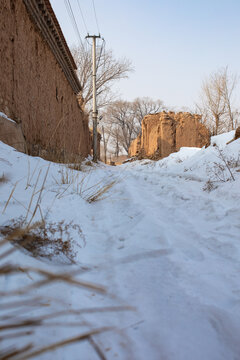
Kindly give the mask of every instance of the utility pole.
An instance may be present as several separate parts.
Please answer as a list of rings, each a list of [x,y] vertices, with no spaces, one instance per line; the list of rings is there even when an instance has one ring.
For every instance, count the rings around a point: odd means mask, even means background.
[[[98,157],[98,133],[97,129],[98,117],[97,105],[96,96],[96,40],[97,38],[101,38],[100,34],[98,35],[91,35],[87,34],[86,38],[92,38],[92,75],[93,95],[93,106],[92,110],[93,128],[93,161],[97,163]]]

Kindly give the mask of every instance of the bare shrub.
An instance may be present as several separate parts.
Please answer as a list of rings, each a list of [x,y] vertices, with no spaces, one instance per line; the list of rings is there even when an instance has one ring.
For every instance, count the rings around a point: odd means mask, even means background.
[[[209,192],[210,192],[216,189],[217,187],[216,183],[215,183],[211,180],[209,179],[206,183],[203,188],[204,191]]]
[[[238,172],[237,168],[240,167],[240,152],[237,157],[230,156],[226,156],[223,151],[224,150],[220,149],[216,144],[215,146],[216,150],[218,154],[217,156],[220,161],[216,162],[214,162],[213,165],[207,167],[207,172],[210,177],[208,181],[205,186],[206,189],[210,187],[210,183],[219,182],[235,181],[235,177],[234,172]]]
[[[92,337],[103,332],[114,330],[113,327],[99,326],[94,326],[82,318],[82,314],[86,315],[96,313],[124,311],[134,310],[127,306],[115,306],[79,308],[70,308],[68,303],[55,298],[48,299],[48,286],[62,281],[62,286],[67,286],[68,293],[74,287],[107,296],[111,297],[103,286],[79,279],[79,274],[90,269],[81,267],[68,272],[55,269],[50,271],[36,263],[35,267],[19,264],[17,256],[9,258],[13,253],[19,251],[20,246],[35,256],[46,257],[50,259],[54,256],[63,254],[72,262],[74,254],[71,235],[74,230],[85,244],[85,240],[79,225],[65,222],[46,224],[42,215],[42,221],[33,223],[37,210],[40,209],[41,199],[49,169],[49,166],[39,190],[37,187],[41,172],[40,169],[26,212],[26,216],[22,219],[15,220],[0,229],[0,282],[4,277],[5,288],[0,285],[0,360],[21,360],[34,359],[38,356],[67,345],[87,341],[100,359],[105,359],[103,351]],[[39,338],[39,329],[43,335],[45,329],[53,327],[57,337],[63,335],[60,330],[67,327],[75,329],[84,326],[86,330],[80,330],[77,335],[65,337],[57,341],[52,338],[48,338],[48,344],[43,344]],[[5,207],[4,212],[13,195],[17,183],[12,189]],[[34,196],[38,196],[34,207],[32,205]],[[26,188],[30,185],[30,170]],[[30,213],[30,220],[27,219]],[[61,320],[64,314],[64,321]],[[0,186],[4,183],[0,181]],[[38,296],[34,295],[37,291]]]
[[[55,181],[57,185],[72,184],[73,184],[78,180],[79,174],[76,172],[74,171],[76,170],[71,168],[64,166],[58,171],[60,175],[60,176],[58,179],[54,178]]]
[[[233,166],[233,164],[235,168],[238,160],[234,160],[236,159],[232,157],[233,156],[227,158],[226,156],[225,158],[223,151],[217,146],[216,148],[218,152],[218,157],[222,160],[223,166],[216,164],[217,168],[219,168],[219,169],[218,173],[223,175],[224,178],[224,170],[225,172],[224,165],[230,175],[230,179],[234,181],[235,181],[235,179],[231,170],[231,169]],[[229,180],[228,178],[227,182]],[[239,160],[239,155],[238,158]]]

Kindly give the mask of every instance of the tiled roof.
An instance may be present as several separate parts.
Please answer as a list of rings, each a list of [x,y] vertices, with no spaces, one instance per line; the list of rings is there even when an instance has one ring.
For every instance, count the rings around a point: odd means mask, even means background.
[[[71,86],[74,92],[77,94],[81,91],[81,86],[78,79],[75,71],[77,67],[67,44],[57,19],[50,3],[49,0],[23,0],[32,19],[35,24],[48,44]]]

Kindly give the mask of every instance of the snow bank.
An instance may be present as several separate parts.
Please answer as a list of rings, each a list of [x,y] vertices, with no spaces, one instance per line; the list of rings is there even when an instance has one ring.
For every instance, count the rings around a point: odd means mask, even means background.
[[[226,146],[227,143],[233,139],[235,134],[235,130],[222,134],[216,136],[212,136],[211,139],[211,145],[217,144],[216,145],[222,148]]]
[[[71,267],[40,261],[18,251],[10,257],[11,262],[22,266],[28,264],[59,272],[78,269],[82,275],[77,278],[103,285],[108,289],[108,295],[100,295],[94,290],[89,292],[67,287],[61,283],[48,288],[47,295],[38,288],[36,295],[57,298],[71,309],[121,305],[135,306],[134,310],[75,315],[75,319],[84,323],[82,327],[58,325],[53,328],[39,329],[36,343],[48,343],[50,339],[61,339],[98,326],[113,325],[118,329],[93,336],[94,341],[100,348],[106,359],[157,360],[161,359],[178,360],[232,360],[240,358],[239,336],[240,332],[239,298],[240,244],[239,240],[240,218],[239,204],[240,166],[237,161],[240,151],[240,139],[224,146],[230,138],[229,134],[215,137],[214,142],[218,144],[225,160],[236,159],[236,166],[231,168],[235,179],[222,182],[214,179],[214,165],[224,163],[216,146],[210,146],[206,149],[184,148],[166,158],[156,162],[148,160],[137,161],[116,167],[104,166],[85,166],[82,172],[71,171],[72,183],[66,185],[60,182],[66,167],[60,164],[50,164],[40,204],[41,211],[47,222],[71,222],[80,225],[84,239],[71,232],[73,239],[76,243],[76,264]],[[36,183],[39,176],[31,207],[35,205],[50,162],[19,153],[0,142],[0,177],[3,173],[10,180],[0,185],[0,211],[4,209],[14,185],[15,190],[1,218],[1,226],[12,220],[25,215]],[[98,359],[95,348],[87,342],[67,347],[38,358],[72,359],[80,357],[91,360]],[[114,179],[114,183],[104,195],[102,200],[91,203],[87,202],[87,194],[99,183],[106,185]],[[7,277],[0,278],[0,289],[7,290],[16,287],[16,281]],[[215,186],[209,190],[203,189],[210,178]],[[26,274],[20,286],[31,283],[31,279]],[[41,214],[37,210],[36,220],[41,220]],[[62,322],[68,324],[69,318],[63,317]],[[20,340],[24,344],[31,338]],[[34,310],[30,309],[28,314],[34,314]],[[2,345],[9,346],[8,341]]]

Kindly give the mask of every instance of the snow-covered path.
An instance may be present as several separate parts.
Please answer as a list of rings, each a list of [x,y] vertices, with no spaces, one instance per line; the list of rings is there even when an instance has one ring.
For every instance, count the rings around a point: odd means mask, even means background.
[[[76,193],[74,186],[62,185],[57,186],[53,180],[59,176],[59,165],[52,164],[41,206],[43,213],[49,212],[48,221],[72,221],[80,225],[85,238],[85,245],[81,242],[82,248],[77,253],[77,264],[88,267],[82,278],[105,285],[112,297],[89,295],[82,295],[74,290],[63,296],[74,309],[79,303],[83,306],[127,305],[135,307],[135,310],[110,313],[95,314],[86,319],[92,324],[101,325],[115,325],[117,330],[95,336],[95,341],[99,344],[107,359],[136,360],[144,360],[148,358],[152,360],[236,360],[240,359],[240,197],[239,189],[240,181],[239,165],[234,171],[236,181],[232,182],[218,183],[218,188],[210,192],[202,190],[209,176],[207,166],[213,165],[216,160],[216,151],[214,147],[206,149],[184,149],[159,162],[145,161],[131,163],[117,167],[101,166],[90,171],[89,187],[101,179],[118,179],[117,183],[110,189],[103,200],[89,204]],[[5,161],[1,162],[2,170],[12,178],[12,183],[22,178],[13,196],[27,205],[32,192],[31,187],[25,190],[27,161],[31,161],[31,170],[39,160],[15,153],[8,147],[1,145],[1,160],[5,156]],[[51,354],[52,358],[78,360],[81,353],[83,360],[99,359],[97,354],[80,344],[79,347],[67,348]],[[23,210],[17,202],[10,202],[1,222],[4,224],[14,216],[19,216]],[[240,150],[240,140],[225,147],[226,156],[238,155]],[[2,194],[1,207],[6,203],[12,185],[4,184]],[[61,287],[50,290],[49,296],[57,293],[61,298]],[[46,168],[47,163],[40,159],[39,167]],[[56,196],[62,190],[65,196]],[[48,359],[48,354],[38,359]]]
[[[239,235],[240,213],[232,210],[232,201],[221,203],[222,200],[202,191],[203,184],[198,181],[189,181],[178,176],[168,175],[162,171],[153,175],[151,171],[125,171],[125,177],[119,190],[122,194],[123,200],[109,212],[109,208],[98,210],[105,222],[101,221],[100,231],[109,237],[113,249],[106,248],[106,258],[126,257],[130,254],[141,255],[129,262],[123,261],[121,268],[117,266],[112,277],[114,293],[120,295],[125,294],[130,304],[137,305],[137,314],[121,320],[127,328],[128,339],[132,339],[134,359],[144,359],[150,351],[150,359],[240,359],[240,344],[239,340],[240,330],[240,283],[238,275],[240,271]],[[119,213],[119,207],[124,209],[123,214]],[[128,327],[130,323],[139,325]]]

